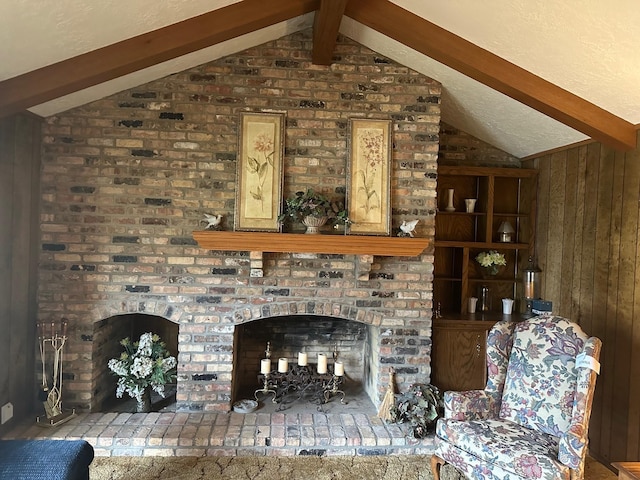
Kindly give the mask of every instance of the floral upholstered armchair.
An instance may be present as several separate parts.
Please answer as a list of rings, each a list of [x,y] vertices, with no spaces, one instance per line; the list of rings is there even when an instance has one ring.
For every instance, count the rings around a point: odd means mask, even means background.
[[[519,322],[503,321],[496,324],[489,333],[487,345],[488,382],[485,389],[460,392],[444,392],[445,416],[438,420],[436,431],[436,449],[431,461],[434,478],[438,480],[441,465],[449,463],[470,479],[491,480],[541,479],[548,480],[578,480],[583,478],[588,439],[587,435],[596,378],[599,371],[600,339],[585,334],[577,324],[558,316],[544,315]]]

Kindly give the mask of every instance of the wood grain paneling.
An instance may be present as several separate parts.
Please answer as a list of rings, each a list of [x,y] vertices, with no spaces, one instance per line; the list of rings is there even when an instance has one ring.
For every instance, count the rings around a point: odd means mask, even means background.
[[[33,115],[18,115],[0,120],[0,226],[0,303],[0,328],[2,335],[0,342],[0,406],[10,401],[14,406],[14,419],[0,427],[0,433],[15,425],[16,421],[32,414],[35,382],[35,342],[37,266],[38,222],[39,175],[40,155],[40,121]]]
[[[539,265],[542,269],[542,297],[553,302],[555,313],[578,321],[586,332],[601,338],[604,344],[601,357],[602,371],[598,381],[590,426],[590,454],[607,464],[613,461],[640,461],[640,318],[640,265],[637,261],[640,251],[638,228],[640,224],[640,150],[625,153],[617,152],[598,143],[591,143],[528,161],[526,166],[539,169],[537,226],[538,230],[536,250]]]
[[[13,167],[14,148],[13,144],[14,132],[14,124],[3,120],[0,124],[0,223],[3,227],[0,230],[0,283],[0,328],[6,332],[10,327],[9,320],[11,316],[11,297],[12,291],[11,287],[12,243],[12,232],[10,227],[6,228],[12,224],[14,200],[13,195]],[[4,405],[10,399],[10,375],[11,365],[10,338],[4,336],[0,343],[0,405]]]

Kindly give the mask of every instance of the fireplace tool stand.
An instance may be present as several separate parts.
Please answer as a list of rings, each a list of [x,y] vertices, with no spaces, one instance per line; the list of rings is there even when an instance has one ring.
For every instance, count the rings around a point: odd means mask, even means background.
[[[62,405],[63,370],[63,352],[67,337],[67,322],[64,318],[58,325],[54,321],[50,324],[38,323],[39,345],[42,367],[42,389],[39,396],[43,402],[46,418],[36,417],[37,423],[42,426],[52,427],[68,421],[75,415],[75,409],[64,412]],[[49,384],[47,370],[47,360],[51,355],[51,388]]]

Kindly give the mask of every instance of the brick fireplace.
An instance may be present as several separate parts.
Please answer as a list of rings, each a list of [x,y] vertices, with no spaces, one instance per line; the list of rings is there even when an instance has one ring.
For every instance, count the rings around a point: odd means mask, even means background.
[[[404,219],[419,219],[416,236],[434,239],[435,179],[440,113],[440,84],[341,36],[332,66],[311,64],[311,31],[306,31],[188,70],[46,119],[43,129],[41,244],[38,309],[41,322],[68,318],[70,334],[65,362],[65,406],[88,410],[97,408],[105,396],[96,362],[104,362],[104,341],[119,335],[100,331],[111,317],[138,314],[155,316],[177,325],[178,376],[177,411],[227,412],[233,399],[237,371],[247,375],[264,339],[240,353],[234,349],[239,333],[250,325],[271,320],[293,322],[330,321],[336,330],[342,321],[347,336],[362,335],[367,358],[348,360],[376,405],[386,390],[390,368],[394,368],[400,390],[415,382],[429,382],[430,370],[433,255],[431,246],[415,257],[373,256],[368,262],[370,271],[362,276],[359,254],[263,253],[261,277],[252,276],[251,252],[204,249],[192,238],[205,213],[223,213],[225,230],[233,226],[239,113],[249,111],[270,111],[286,113],[284,196],[310,186],[328,195],[345,195],[348,119],[352,117],[392,119],[391,199],[393,236]]]

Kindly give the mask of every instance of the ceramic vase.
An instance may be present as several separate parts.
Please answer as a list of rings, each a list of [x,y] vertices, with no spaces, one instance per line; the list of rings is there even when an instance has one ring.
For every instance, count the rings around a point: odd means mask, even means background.
[[[445,211],[450,212],[451,212],[455,211],[454,202],[454,189],[448,189],[447,192],[447,198],[448,202]]]
[[[151,392],[149,388],[146,388],[143,393],[140,401],[136,401],[136,413],[147,413],[151,411]]]

